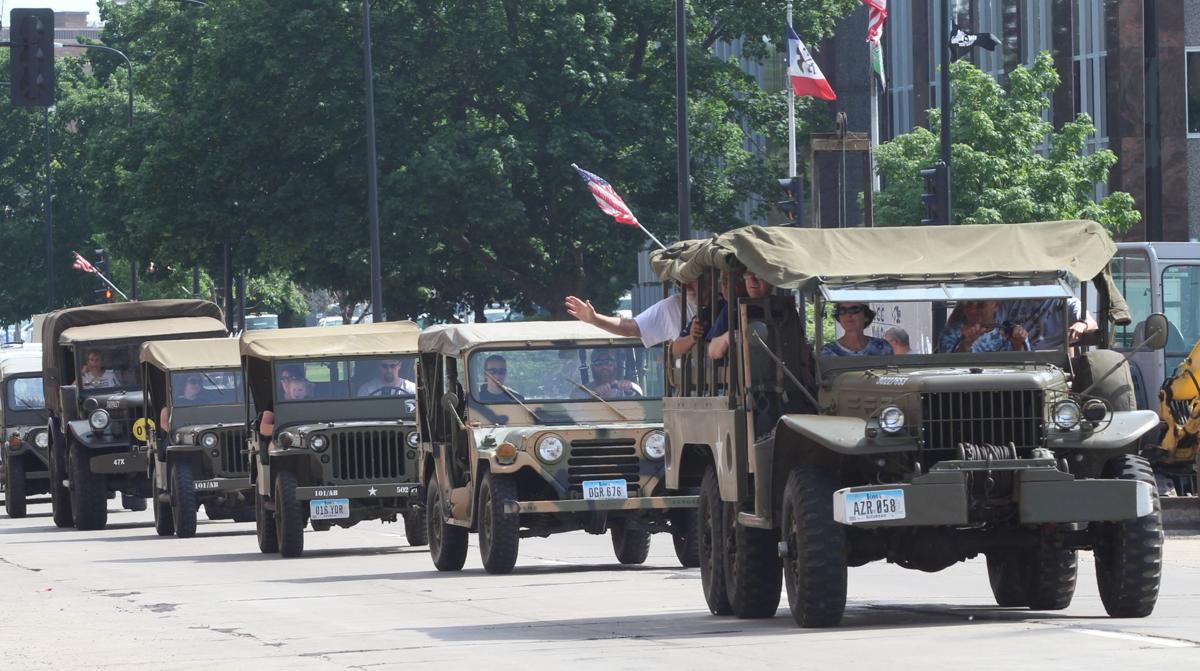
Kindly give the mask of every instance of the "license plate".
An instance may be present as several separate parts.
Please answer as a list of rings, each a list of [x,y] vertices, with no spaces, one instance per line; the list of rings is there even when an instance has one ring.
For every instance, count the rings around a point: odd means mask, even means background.
[[[868,522],[902,519],[906,518],[904,493],[902,489],[883,490],[849,493],[844,498],[846,522],[850,524]]]
[[[319,520],[324,519],[341,519],[349,517],[349,499],[317,499],[310,501],[310,518]]]
[[[593,480],[582,482],[583,492],[585,500],[623,500],[628,498],[627,483],[625,480]]]

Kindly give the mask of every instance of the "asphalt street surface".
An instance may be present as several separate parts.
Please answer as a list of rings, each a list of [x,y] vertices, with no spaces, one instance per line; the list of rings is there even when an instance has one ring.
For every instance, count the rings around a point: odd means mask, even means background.
[[[253,525],[203,521],[195,539],[156,537],[149,512],[110,512],[110,529],[93,533],[54,529],[47,505],[33,505],[29,519],[12,520],[0,515],[0,669],[210,669],[231,664],[241,669],[408,669],[418,664],[487,669],[808,668],[864,669],[933,668],[1008,669],[1193,668],[1200,659],[1200,538],[1168,538],[1162,594],[1152,617],[1135,620],[1107,619],[1098,598],[1090,555],[1081,557],[1080,582],[1073,604],[1063,612],[1035,612],[995,607],[981,559],[933,575],[881,564],[851,569],[849,604],[843,626],[833,630],[797,630],[782,599],[777,616],[764,621],[710,616],[701,596],[698,570],[678,568],[668,535],[656,535],[646,565],[622,568],[613,557],[609,539],[578,533],[525,541],[514,574],[489,577],[480,566],[475,536],[466,570],[456,574],[437,573],[424,549],[407,547],[402,524],[363,523],[353,529],[306,533],[306,556],[286,560],[258,553]]]

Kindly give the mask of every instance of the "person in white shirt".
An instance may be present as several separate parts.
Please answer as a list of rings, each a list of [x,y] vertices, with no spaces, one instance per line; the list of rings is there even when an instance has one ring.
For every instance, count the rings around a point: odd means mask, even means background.
[[[383,359],[378,362],[379,368],[379,376],[365,383],[358,388],[357,393],[358,397],[371,396],[414,396],[417,388],[413,382],[400,376],[401,361],[397,359]]]
[[[119,383],[114,370],[102,368],[102,354],[95,349],[86,353],[85,364],[81,371],[80,381],[83,388],[106,388],[119,386]]]
[[[640,338],[647,349],[668,341],[672,341],[672,356],[679,357],[689,350],[699,340],[703,339],[707,325],[701,323],[696,317],[696,293],[697,281],[686,284],[687,316],[692,325],[686,334],[681,335],[684,321],[680,297],[675,295],[664,298],[632,318],[610,316],[597,313],[590,301],[571,296],[565,298],[566,311],[577,319],[619,336]]]

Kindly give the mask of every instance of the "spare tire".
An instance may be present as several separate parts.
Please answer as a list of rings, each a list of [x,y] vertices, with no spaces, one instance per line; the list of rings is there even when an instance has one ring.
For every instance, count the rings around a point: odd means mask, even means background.
[[[1104,399],[1112,411],[1128,411],[1137,409],[1135,389],[1130,367],[1122,354],[1111,350],[1094,350],[1075,357],[1072,362],[1075,375],[1072,391],[1079,393],[1091,387],[1095,380],[1101,377],[1120,364],[1124,364],[1088,392],[1089,396]]]

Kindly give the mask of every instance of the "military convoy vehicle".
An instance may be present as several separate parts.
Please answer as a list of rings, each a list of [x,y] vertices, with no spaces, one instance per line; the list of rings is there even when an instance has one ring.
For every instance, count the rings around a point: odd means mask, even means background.
[[[299,557],[304,551],[304,529],[310,523],[314,531],[326,531],[334,525],[347,528],[367,519],[393,522],[403,516],[408,542],[415,547],[427,544],[418,482],[415,377],[418,326],[410,321],[373,324],[246,331],[241,335],[240,349],[251,428],[248,443],[255,500],[258,546],[263,553],[279,553],[285,557]]]
[[[140,354],[145,409],[151,429],[141,434],[149,457],[149,474],[156,532],[162,536],[193,537],[197,531],[198,510],[202,505],[209,520],[232,519],[236,522],[252,522],[254,511],[245,441],[246,416],[238,340],[229,337],[143,343]]]
[[[211,302],[196,300],[155,300],[68,308],[47,315],[42,325],[44,395],[48,409],[50,491],[54,523],[61,528],[73,525],[80,530],[103,529],[107,523],[107,498],[120,491],[125,508],[143,511],[150,492],[145,434],[152,428],[145,415],[137,352],[144,341],[223,336],[227,334],[219,308]]]
[[[661,425],[662,351],[645,349],[637,339],[615,337],[590,325],[574,322],[514,322],[431,326],[420,334],[419,400],[421,426],[420,479],[425,487],[431,557],[439,571],[460,571],[466,560],[469,531],[478,532],[482,564],[488,573],[509,573],[517,562],[520,539],[582,529],[593,534],[610,533],[616,558],[623,564],[640,564],[647,558],[651,532],[671,532],[681,564],[694,567],[697,555],[696,494],[666,494],[664,479],[665,436]]]
[[[0,461],[6,513],[12,519],[26,516],[28,496],[49,492],[47,415],[42,384],[41,348],[35,344],[0,347],[0,425],[3,429],[3,443],[0,447]]]
[[[724,362],[706,359],[698,346],[670,375],[665,401],[667,488],[678,492],[700,487],[701,585],[712,613],[767,618],[777,611],[782,577],[794,622],[805,627],[837,626],[845,609],[849,567],[882,560],[931,573],[983,554],[997,604],[1047,610],[1067,608],[1076,587],[1078,550],[1093,552],[1102,604],[1112,617],[1143,617],[1154,609],[1159,588],[1163,539],[1159,499],[1149,462],[1137,454],[1139,439],[1159,424],[1155,412],[1136,409],[1127,358],[1110,350],[1115,327],[1132,326],[1131,351],[1159,350],[1166,341],[1166,319],[1150,313],[1136,326],[1107,269],[1116,247],[1100,224],[1075,221],[1034,224],[823,230],[749,227],[702,241],[683,242],[651,255],[655,270],[666,282],[714,281],[714,272],[749,272],[783,290],[765,298],[740,300],[730,308],[732,344]],[[897,308],[924,313],[939,348],[898,355],[889,344],[858,339],[877,312]],[[1087,331],[1086,320],[1072,310],[1076,279],[1085,305],[1094,289],[1099,330]],[[836,344],[825,311],[832,303],[838,316]]]

